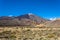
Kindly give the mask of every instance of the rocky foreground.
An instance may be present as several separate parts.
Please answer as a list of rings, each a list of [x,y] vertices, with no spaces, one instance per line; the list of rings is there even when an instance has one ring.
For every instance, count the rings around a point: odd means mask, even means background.
[[[60,28],[46,28],[34,27],[35,28],[27,27],[29,28],[25,27],[1,27],[0,30],[0,40],[60,40]]]

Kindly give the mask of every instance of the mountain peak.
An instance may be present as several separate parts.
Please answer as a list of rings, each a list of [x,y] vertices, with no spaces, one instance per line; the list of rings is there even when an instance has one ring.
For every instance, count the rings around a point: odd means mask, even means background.
[[[47,20],[41,17],[37,16],[32,13],[27,13],[29,14],[25,14],[17,17],[19,19],[28,19],[37,23],[38,24],[46,22]]]
[[[15,25],[13,26],[18,25],[20,25],[18,26],[23,25],[32,25],[39,24],[43,23],[47,21],[46,19],[42,18],[31,13],[27,13],[29,14],[26,14],[15,17],[11,16],[13,17],[0,17],[0,24],[1,22],[0,26],[1,26],[5,25],[4,26],[8,25],[6,26],[12,25],[10,26]],[[2,24],[3,24],[3,25],[2,25]]]
[[[32,13],[28,13],[28,15],[35,15]]]

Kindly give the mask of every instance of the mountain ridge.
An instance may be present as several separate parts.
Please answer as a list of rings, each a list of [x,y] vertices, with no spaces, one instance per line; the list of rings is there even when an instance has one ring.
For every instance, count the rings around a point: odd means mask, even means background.
[[[13,25],[14,26],[18,26],[23,25],[21,26],[26,25],[34,25],[43,23],[47,21],[49,21],[41,17],[37,16],[33,14],[23,14],[25,15],[15,16],[17,17],[13,16],[12,17],[6,16],[4,16],[0,17],[0,26],[4,26],[2,25],[6,26],[10,26]]]

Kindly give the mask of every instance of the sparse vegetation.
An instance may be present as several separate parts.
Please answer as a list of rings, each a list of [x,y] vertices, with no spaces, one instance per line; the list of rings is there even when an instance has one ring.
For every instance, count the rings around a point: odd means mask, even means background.
[[[40,31],[41,28],[38,29],[36,28],[29,28],[25,27],[25,28],[18,27],[13,29],[13,26],[12,28],[10,27],[11,28],[7,27],[9,28],[5,31],[5,30],[1,32],[0,33],[0,38],[2,38],[2,40],[4,40],[4,38],[7,40],[58,40],[59,37],[60,39],[60,36],[57,35],[60,35],[60,31],[58,30],[52,30],[54,29],[50,30],[46,30],[48,29],[43,30],[44,28],[41,30]],[[34,30],[36,29],[37,29],[38,30]],[[5,28],[4,27],[4,29],[5,29]]]

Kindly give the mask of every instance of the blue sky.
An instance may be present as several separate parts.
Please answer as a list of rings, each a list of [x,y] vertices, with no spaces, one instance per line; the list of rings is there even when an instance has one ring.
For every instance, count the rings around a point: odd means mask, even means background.
[[[11,15],[16,16],[29,13],[32,13],[39,16],[46,18],[59,17],[60,17],[60,0],[0,0],[0,16],[6,16]]]

